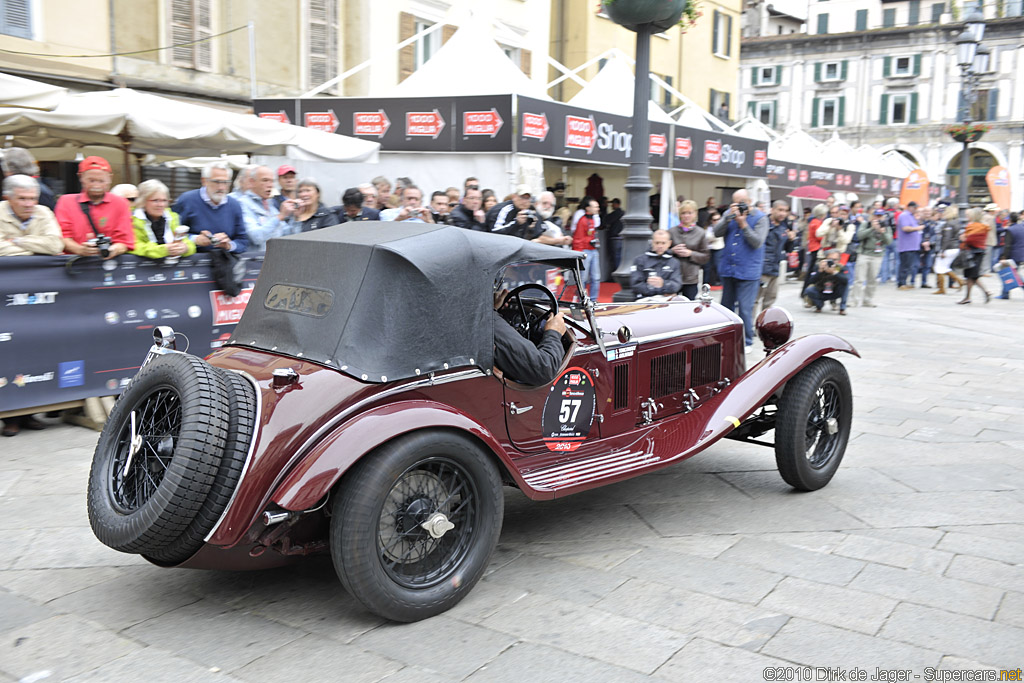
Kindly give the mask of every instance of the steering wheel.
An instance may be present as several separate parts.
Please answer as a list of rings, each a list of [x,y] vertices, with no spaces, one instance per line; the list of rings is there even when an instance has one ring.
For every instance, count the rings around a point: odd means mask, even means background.
[[[508,294],[500,310],[501,314],[514,329],[525,338],[535,343],[539,342],[543,334],[547,318],[558,314],[558,304],[552,292],[547,288],[537,283],[526,283],[515,288]],[[543,293],[547,300],[547,309],[543,304],[531,301],[529,306],[525,305],[520,294],[528,289],[536,289]]]

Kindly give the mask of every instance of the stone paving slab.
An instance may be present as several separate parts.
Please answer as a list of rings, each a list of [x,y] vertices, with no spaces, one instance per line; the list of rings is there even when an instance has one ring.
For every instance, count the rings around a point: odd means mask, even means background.
[[[43,680],[293,681],[299,671],[309,680],[445,683],[456,681],[758,681],[766,666],[821,666],[901,669],[1019,667],[1024,645],[1024,401],[1024,345],[1020,345],[1020,306],[954,306],[952,298],[880,288],[877,309],[851,309],[847,317],[808,314],[796,302],[796,285],[786,284],[779,299],[792,312],[798,334],[825,330],[849,339],[865,358],[840,357],[851,374],[855,396],[853,434],[842,466],[828,488],[796,495],[780,480],[770,448],[728,441],[653,475],[556,501],[537,503],[508,490],[504,531],[485,577],[462,603],[441,617],[410,625],[389,624],[369,614],[341,588],[329,557],[310,558],[287,568],[260,572],[210,572],[162,569],[100,545],[91,535],[85,508],[85,485],[97,434],[44,418],[49,428],[4,440],[0,458],[0,662],[0,682],[49,673]],[[956,363],[934,350],[937,338],[957,347]]]

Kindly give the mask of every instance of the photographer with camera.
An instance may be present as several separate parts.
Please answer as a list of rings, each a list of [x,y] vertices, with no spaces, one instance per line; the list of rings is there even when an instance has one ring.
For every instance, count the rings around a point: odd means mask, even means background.
[[[489,231],[501,234],[516,236],[529,240],[533,240],[544,232],[541,222],[532,206],[532,196],[529,186],[525,184],[520,184],[516,188],[511,199],[497,204],[487,211],[485,223]]]
[[[380,221],[405,221],[412,222],[433,223],[434,221],[430,208],[422,206],[422,192],[417,186],[410,184],[403,187],[401,193],[401,207],[386,209],[380,212]]]
[[[62,230],[65,252],[81,256],[97,256],[104,259],[114,258],[134,248],[135,240],[131,219],[131,211],[126,199],[109,193],[112,183],[112,172],[109,163],[101,157],[91,156],[80,161],[78,175],[82,189],[81,193],[64,195],[58,200],[55,213]]]
[[[736,312],[743,322],[746,349],[749,353],[753,348],[753,309],[759,288],[763,267],[766,240],[769,229],[768,215],[750,207],[749,194],[744,188],[733,193],[733,203],[714,227],[714,235],[725,239],[717,265],[718,272],[722,283],[722,305]]]
[[[840,251],[832,250],[826,253],[826,258],[819,261],[817,270],[811,277],[811,283],[805,290],[805,301],[815,308],[816,312],[820,313],[826,300],[831,302],[834,309],[842,299],[847,287],[849,279],[849,271],[840,261]],[[839,309],[839,315],[846,315],[845,309]]]

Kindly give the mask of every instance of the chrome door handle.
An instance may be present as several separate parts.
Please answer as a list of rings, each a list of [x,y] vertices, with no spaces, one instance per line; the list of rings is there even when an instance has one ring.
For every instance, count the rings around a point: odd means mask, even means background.
[[[514,402],[509,403],[509,412],[513,415],[518,415],[532,410],[534,406],[530,405],[522,407],[517,406]]]

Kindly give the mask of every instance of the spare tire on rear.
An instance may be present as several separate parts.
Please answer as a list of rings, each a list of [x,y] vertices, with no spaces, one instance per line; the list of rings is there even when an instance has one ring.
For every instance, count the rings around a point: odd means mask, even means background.
[[[174,565],[185,561],[202,546],[208,533],[212,531],[231,499],[242,473],[254,433],[256,399],[254,386],[239,373],[222,369],[216,369],[225,383],[228,393],[229,417],[226,446],[208,495],[185,532],[177,539],[158,551],[145,554],[147,560],[162,565]]]
[[[208,497],[225,450],[229,420],[228,394],[223,376],[201,359],[181,353],[169,353],[157,357],[141,369],[115,404],[96,447],[89,479],[88,508],[90,523],[96,537],[111,548],[127,553],[153,554],[167,548],[187,530]]]

